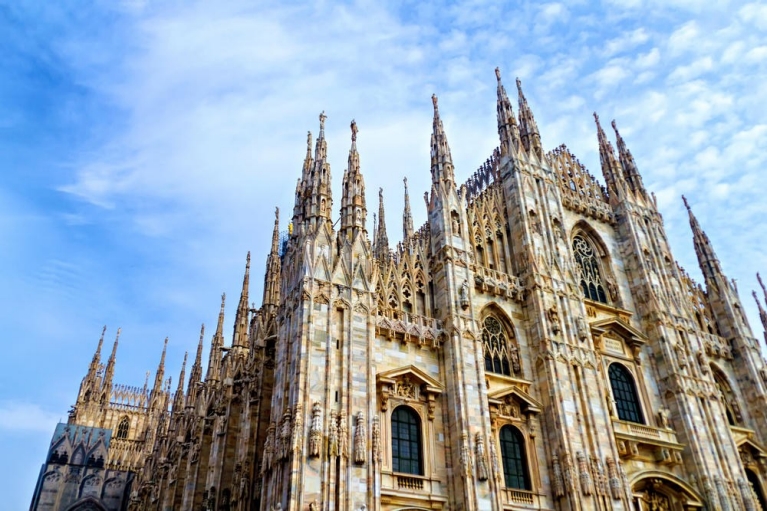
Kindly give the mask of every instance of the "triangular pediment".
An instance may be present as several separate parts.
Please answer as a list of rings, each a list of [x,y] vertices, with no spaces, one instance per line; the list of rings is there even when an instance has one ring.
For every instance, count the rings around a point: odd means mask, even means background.
[[[412,365],[409,365],[377,374],[377,383],[392,383],[406,375],[410,376],[412,381],[417,382],[422,386],[426,385],[426,391],[438,394],[444,390],[444,386],[438,381],[430,376],[420,369]]]
[[[624,339],[631,344],[643,344],[647,343],[648,339],[643,333],[632,326],[616,317],[611,317],[595,321],[590,323],[590,327],[595,334],[602,335],[607,332],[612,332]]]
[[[501,403],[509,397],[513,397],[526,407],[527,411],[535,413],[539,413],[543,410],[543,405],[527,393],[515,386],[511,386],[494,391],[488,394],[488,401],[491,402],[495,401],[497,405]]]

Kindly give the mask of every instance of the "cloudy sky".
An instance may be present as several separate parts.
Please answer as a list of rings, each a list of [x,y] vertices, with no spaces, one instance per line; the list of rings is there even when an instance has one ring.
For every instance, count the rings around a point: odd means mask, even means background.
[[[460,181],[468,177],[496,146],[494,67],[499,66],[511,91],[515,75],[521,77],[547,150],[565,142],[593,173],[600,174],[592,112],[617,121],[651,190],[655,190],[676,258],[695,275],[699,275],[680,195],[686,194],[731,277],[737,279],[756,334],[762,337],[750,290],[756,287],[754,272],[767,269],[765,251],[767,128],[763,116],[767,99],[767,6],[733,1],[649,0],[474,2],[371,1],[315,3],[104,0],[90,2],[0,1],[0,239],[0,302],[5,353],[0,361],[0,447],[6,461],[0,468],[0,493],[13,510],[27,507],[44,452],[58,418],[65,418],[105,323],[109,340],[123,327],[116,380],[133,385],[143,385],[144,372],[155,369],[165,336],[170,336],[168,365],[175,377],[185,350],[193,350],[201,322],[214,325],[222,290],[230,294],[228,326],[239,289],[246,251],[253,250],[255,300],[260,300],[262,271],[276,205],[288,216],[309,130],[316,134],[319,112],[324,109],[337,199],[349,145],[349,121],[355,117],[359,127],[358,143],[371,211],[377,207],[376,189],[384,187],[390,238],[401,237],[402,177],[408,176],[417,226],[426,219],[422,195],[429,183],[430,95],[436,91]]]

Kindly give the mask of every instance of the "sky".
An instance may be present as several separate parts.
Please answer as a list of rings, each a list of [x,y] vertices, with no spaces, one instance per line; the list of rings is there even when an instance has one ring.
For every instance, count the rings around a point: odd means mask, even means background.
[[[564,143],[601,179],[593,111],[605,121],[615,119],[637,162],[647,188],[655,192],[675,258],[700,281],[682,194],[686,195],[730,277],[736,279],[756,337],[763,336],[750,290],[758,289],[754,273],[767,270],[766,237],[767,95],[767,5],[735,1],[653,0],[471,2],[362,1],[314,3],[174,0],[0,1],[0,240],[0,302],[5,354],[0,360],[0,447],[6,461],[0,468],[0,493],[8,509],[26,509],[55,424],[66,416],[105,324],[109,346],[118,327],[122,328],[115,381],[142,386],[146,370],[155,371],[165,337],[169,336],[167,368],[175,380],[185,351],[194,351],[201,322],[215,326],[221,292],[229,293],[227,328],[231,327],[248,249],[253,253],[251,295],[258,306],[275,205],[282,208],[285,229],[305,151],[306,131],[318,132],[318,114],[324,110],[337,213],[341,180],[350,144],[349,121],[359,124],[358,146],[367,190],[370,233],[378,188],[383,187],[390,242],[401,239],[402,178],[408,176],[416,227],[426,221],[422,195],[429,187],[430,94],[437,93],[459,183],[469,177],[497,146],[494,68],[499,66],[510,93],[518,76],[537,120],[546,151]]]

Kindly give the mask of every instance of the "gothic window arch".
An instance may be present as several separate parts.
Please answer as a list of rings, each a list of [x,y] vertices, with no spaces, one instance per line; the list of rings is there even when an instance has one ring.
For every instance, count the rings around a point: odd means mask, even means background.
[[[401,405],[392,412],[391,419],[392,457],[392,468],[394,472],[418,475],[423,475],[423,448],[421,432],[421,421],[418,413],[409,406]]]
[[[506,328],[501,320],[492,313],[483,319],[482,337],[486,371],[507,376],[512,376],[521,370],[517,348],[511,342],[510,337],[513,337],[513,333]]]
[[[581,233],[574,235],[572,244],[576,266],[582,292],[585,298],[603,303],[608,303],[605,281],[599,260],[599,255],[593,243],[584,234]]]
[[[645,424],[639,400],[639,397],[634,379],[629,370],[624,366],[618,363],[614,363],[609,366],[608,372],[610,383],[616,408],[617,415],[620,420],[642,424]]]
[[[121,439],[127,439],[130,427],[130,422],[128,416],[122,418],[118,425],[117,431],[116,438]]]
[[[529,490],[531,489],[525,445],[525,439],[521,432],[516,428],[507,424],[501,428],[499,436],[504,475],[505,485],[508,488],[523,490]]]
[[[742,421],[742,413],[736,396],[725,374],[719,368],[712,364],[712,371],[716,386],[720,394],[725,410],[726,417],[729,425],[734,426],[738,426]]]

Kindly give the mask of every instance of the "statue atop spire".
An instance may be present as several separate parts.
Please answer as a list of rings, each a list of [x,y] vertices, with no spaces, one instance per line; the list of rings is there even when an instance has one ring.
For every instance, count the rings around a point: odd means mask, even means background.
[[[379,188],[379,203],[378,222],[373,247],[375,257],[381,262],[388,261],[390,253],[388,238],[386,230],[383,194],[383,188]]]
[[[223,344],[223,328],[226,294],[224,293],[221,297],[221,304],[216,331],[211,341],[211,346],[208,363],[208,367],[206,377],[206,381],[218,381],[220,368]]]
[[[593,113],[597,129],[599,147],[600,161],[604,178],[611,198],[618,200],[624,197],[625,193],[625,181],[619,164],[616,159],[614,150],[612,145],[607,138],[605,133],[601,125],[598,114],[595,112]]]
[[[501,154],[513,154],[518,150],[521,144],[519,130],[510,101],[501,80],[500,68],[496,67],[495,72],[497,80],[497,116],[498,132],[500,139]]]
[[[275,208],[275,218],[272,239],[272,244],[270,252],[267,257],[262,302],[263,306],[271,308],[275,308],[279,305],[281,265],[279,241],[279,208]]]
[[[249,250],[246,257],[246,264],[245,273],[243,279],[242,289],[240,299],[235,317],[232,347],[247,347],[247,338],[249,321],[249,275],[251,256]]]
[[[433,93],[432,100],[434,110],[433,131],[431,138],[431,165],[432,181],[435,185],[441,181],[446,181],[452,184],[455,182],[453,170],[452,156],[439,112],[437,95]]]
[[[517,77],[516,82],[518,92],[519,114],[519,125],[521,142],[528,154],[535,154],[539,159],[543,159],[543,150],[538,127],[531,109],[523,92],[521,84],[521,80]]]
[[[726,283],[727,281],[709,238],[700,225],[692,210],[686,197],[682,196],[683,201],[688,212],[690,224],[693,234],[694,245],[700,268],[708,287],[711,282],[718,282],[718,278],[724,279],[721,281]]]
[[[615,133],[619,159],[623,172],[625,178],[631,190],[636,194],[643,197],[647,197],[647,193],[644,187],[641,176],[639,172],[633,156],[628,148],[617,127],[616,121],[612,119],[611,124]]]
[[[403,180],[404,184],[404,200],[403,223],[403,242],[405,242],[413,236],[414,232],[413,220],[411,210],[407,179],[406,176]]]
[[[351,134],[351,145],[348,160],[348,164],[343,176],[341,210],[341,225],[339,231],[339,237],[351,240],[360,232],[366,233],[366,213],[365,185],[360,166],[360,160],[356,145],[358,130],[357,123],[353,119],[350,124]]]

